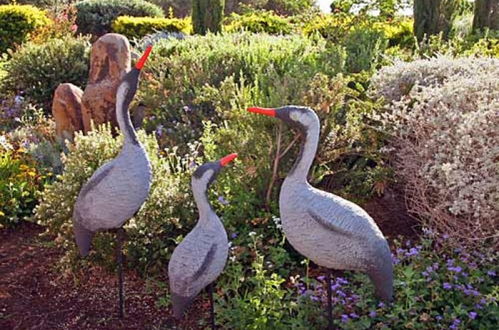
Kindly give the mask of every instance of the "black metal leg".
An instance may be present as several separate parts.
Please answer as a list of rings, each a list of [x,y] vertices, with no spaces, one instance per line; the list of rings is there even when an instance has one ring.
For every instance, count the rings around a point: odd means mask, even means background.
[[[211,329],[214,330],[216,329],[215,320],[214,304],[213,293],[214,287],[214,283],[210,283],[207,288],[208,290],[209,299],[210,303],[210,315]]]
[[[124,298],[124,285],[123,262],[124,257],[123,252],[123,246],[125,238],[125,231],[122,227],[117,230],[117,261],[118,283],[118,314],[119,318],[123,318],[125,313]]]
[[[332,307],[332,299],[331,280],[331,271],[332,270],[328,269],[326,274],[327,292],[328,301],[327,308],[328,326],[328,330],[333,330],[333,326]]]

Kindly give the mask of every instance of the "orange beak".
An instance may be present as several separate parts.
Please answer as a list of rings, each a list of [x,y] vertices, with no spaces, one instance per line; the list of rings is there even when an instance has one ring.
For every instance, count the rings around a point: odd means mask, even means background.
[[[149,46],[148,46],[141,58],[140,58],[136,64],[136,69],[141,70],[143,67],[148,57],[152,50],[152,45],[151,45]]]
[[[256,113],[268,116],[275,117],[276,115],[276,110],[271,108],[249,107],[251,108],[246,109],[250,112]]]
[[[239,155],[236,153],[232,153],[220,159],[220,162],[221,166],[225,166],[236,158]]]

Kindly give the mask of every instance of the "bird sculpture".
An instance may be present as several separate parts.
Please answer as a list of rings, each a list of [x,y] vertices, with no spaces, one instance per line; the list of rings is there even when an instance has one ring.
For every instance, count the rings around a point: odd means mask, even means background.
[[[228,253],[228,241],[227,234],[221,221],[210,205],[207,195],[207,190],[211,183],[215,180],[221,169],[237,157],[237,154],[233,153],[222,158],[218,161],[206,163],[197,168],[192,177],[191,183],[193,194],[199,213],[199,220],[193,229],[176,248],[173,253],[168,268],[168,273],[174,318],[180,319],[185,310],[202,289],[208,286],[211,309],[211,326],[215,327],[213,307],[213,289],[212,284],[224,269]]]
[[[139,141],[130,119],[129,106],[137,90],[140,73],[152,49],[150,45],[136,64],[134,68],[125,75],[117,89],[116,100],[116,116],[119,127],[124,136],[124,144],[118,156],[100,167],[95,172],[82,188],[77,198],[73,212],[73,229],[80,254],[84,257],[88,255],[93,236],[98,231],[117,229],[117,250],[119,293],[119,316],[123,317],[124,309],[122,264],[123,260],[122,247],[125,234],[123,227],[124,223],[135,215],[148,196],[151,185],[152,172],[149,159],[143,146]]]
[[[306,107],[292,106],[287,106],[275,109],[254,107],[248,108],[249,112],[275,117],[283,121],[301,133],[303,140],[298,158],[282,184],[280,192],[279,203],[282,228],[290,244],[300,253],[319,265],[328,269],[327,279],[329,300],[328,309],[329,327],[332,328],[330,269],[351,270],[366,273],[374,284],[376,297],[384,301],[390,301],[393,293],[393,268],[390,250],[387,242],[379,228],[367,212],[357,205],[336,195],[316,189],[309,184],[307,177],[317,151],[320,131],[320,122],[318,117],[312,109]]]

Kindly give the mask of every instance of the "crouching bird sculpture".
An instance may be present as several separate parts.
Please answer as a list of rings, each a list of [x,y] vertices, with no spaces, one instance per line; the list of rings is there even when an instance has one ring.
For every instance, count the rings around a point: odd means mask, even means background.
[[[359,271],[365,273],[369,276],[375,287],[375,293],[378,298],[387,301],[391,301],[393,290],[393,268],[391,254],[386,240],[373,219],[359,206],[336,195],[319,190],[311,186],[307,180],[307,176],[316,154],[318,146],[320,129],[320,121],[315,112],[310,108],[294,106],[287,106],[275,109],[270,109],[254,107],[248,108],[249,112],[266,115],[280,119],[301,133],[303,140],[300,153],[297,160],[285,179],[281,188],[279,202],[282,227],[287,239],[296,250],[317,264],[328,269],[327,280],[328,288],[328,310],[329,328],[332,328],[331,283],[330,274],[330,269]]]
[[[221,169],[238,156],[234,153],[224,157],[218,161],[206,163],[199,167],[193,174],[191,184],[194,197],[199,213],[199,220],[194,228],[174,250],[168,268],[168,272],[174,317],[180,320],[184,311],[203,288],[208,287],[211,309],[211,327],[215,329],[213,298],[213,283],[220,274],[225,266],[228,253],[228,241],[225,229],[220,219],[212,209],[207,196],[207,190],[211,183],[215,180]]]
[[[117,229],[117,248],[119,299],[119,317],[124,316],[123,276],[122,266],[123,260],[122,247],[125,234],[123,227],[124,223],[134,216],[146,199],[150,190],[152,173],[149,159],[143,146],[138,140],[136,133],[131,123],[129,112],[129,106],[137,90],[140,72],[153,47],[149,46],[134,68],[124,76],[117,90],[116,103],[116,114],[119,127],[124,136],[124,144],[117,157],[98,168],[81,190],[77,198],[73,212],[73,228],[77,245],[80,253],[83,257],[88,255],[93,236],[98,231]]]

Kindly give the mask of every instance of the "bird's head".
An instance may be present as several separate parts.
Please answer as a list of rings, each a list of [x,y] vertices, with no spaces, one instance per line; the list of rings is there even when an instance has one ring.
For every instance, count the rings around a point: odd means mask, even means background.
[[[123,105],[128,107],[132,100],[137,90],[140,73],[146,62],[148,57],[152,50],[152,45],[147,47],[144,53],[134,66],[123,78],[121,83],[118,88],[117,95],[121,97],[124,101]]]
[[[293,105],[276,108],[269,108],[251,107],[247,109],[250,113],[251,112],[277,118],[280,119],[289,125],[297,129],[304,134],[314,127],[319,124],[319,120],[315,112],[311,109],[307,107],[297,106],[291,106]]]
[[[237,153],[232,153],[216,161],[212,162],[205,163],[196,169],[192,176],[192,186],[204,190],[206,190],[210,185],[216,178],[222,168],[231,162],[237,157]]]

